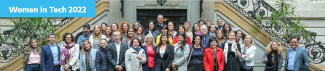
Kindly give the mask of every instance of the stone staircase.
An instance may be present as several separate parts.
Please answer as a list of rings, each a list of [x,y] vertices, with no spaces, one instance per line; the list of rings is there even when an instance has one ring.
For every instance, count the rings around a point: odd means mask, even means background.
[[[282,44],[286,44],[286,42],[283,38],[278,35],[282,33],[277,32],[276,31],[266,27],[267,24],[264,24],[268,21],[267,19],[263,19],[263,23],[261,23],[257,22],[256,17],[255,15],[259,15],[266,18],[269,18],[272,13],[272,12],[274,9],[274,8],[264,1],[260,0],[254,0],[250,2],[247,0],[244,2],[242,2],[246,0],[238,1],[239,2],[232,0],[218,0],[214,3],[216,4],[221,3],[222,5],[224,1],[227,5],[223,5],[225,6],[229,9],[231,10],[232,9],[237,10],[235,11],[239,12],[234,14],[240,14],[250,21],[257,25],[258,27],[257,31],[263,31],[267,33],[260,33],[262,34],[266,34],[268,39],[269,41],[274,40],[280,41]],[[317,31],[315,31],[321,35],[316,36],[322,38],[323,38],[323,34],[321,30],[319,29],[325,29],[324,27],[320,27],[325,25],[320,25],[320,23],[317,25],[311,25],[312,26],[311,28],[309,24],[307,27],[307,30],[305,31],[311,31],[315,30],[315,26],[316,26]],[[325,63],[317,64],[315,64],[311,63],[311,70],[316,71],[323,71],[325,67]],[[325,41],[321,39],[316,39],[317,43],[319,41]],[[225,10],[221,8],[222,10],[218,10],[217,8],[217,11],[220,11]],[[252,27],[247,27],[243,28],[241,29],[250,28]],[[220,8],[220,5],[216,6],[214,6],[218,8],[218,7]],[[310,21],[308,22],[314,22],[314,20]],[[263,40],[260,40],[260,42],[263,42]],[[301,44],[299,45],[303,46],[305,45]],[[255,65],[256,68],[259,65]],[[288,20],[292,19],[291,17],[290,19],[286,19]],[[247,4],[251,4],[252,5],[247,5]],[[272,1],[270,2],[274,2],[276,1]],[[262,38],[258,38],[256,39],[260,39]],[[242,25],[242,22],[238,22],[241,23]],[[269,37],[267,36],[271,36],[272,37]],[[255,67],[254,70],[256,70]],[[239,25],[241,24],[236,24]],[[319,13],[321,13],[320,11]],[[322,44],[324,44],[323,42]],[[286,46],[288,46],[287,44]],[[229,6],[231,7],[228,7]]]

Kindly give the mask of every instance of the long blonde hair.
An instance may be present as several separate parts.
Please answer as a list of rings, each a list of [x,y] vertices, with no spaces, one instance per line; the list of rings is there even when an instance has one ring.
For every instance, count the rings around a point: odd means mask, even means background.
[[[184,28],[185,32],[189,31],[191,25],[189,21],[186,21],[184,24]],[[185,25],[189,24],[187,25],[189,25],[188,29],[185,29]]]
[[[85,47],[86,43],[85,45],[86,41],[90,46],[91,44],[89,40],[86,40],[82,42],[82,45],[81,54],[84,54],[85,50]],[[91,45],[89,49],[93,48],[92,47]]]
[[[267,54],[271,53],[272,49],[272,45],[274,42],[278,44],[277,50],[279,55],[280,53],[281,55],[282,50],[282,46],[279,42],[275,41],[271,41],[273,42],[270,42],[268,46],[266,48],[266,52]]]
[[[100,40],[102,37],[102,30],[100,26],[98,25],[95,25],[93,29],[93,33],[92,36],[93,34],[93,39],[95,39],[97,37],[99,41],[97,42],[100,42],[99,38]],[[98,35],[95,34],[95,30],[96,26],[99,26],[97,27],[101,30],[100,31]]]
[[[144,42],[143,46],[146,46],[147,45],[146,41],[149,36],[153,37],[152,38],[152,46],[154,46],[155,48],[156,44],[154,38],[152,34],[147,34],[147,36],[145,36]]]
[[[246,45],[246,39],[248,36],[251,37],[251,45],[255,45],[253,38],[251,35],[249,35],[245,37],[244,41],[244,45]]]

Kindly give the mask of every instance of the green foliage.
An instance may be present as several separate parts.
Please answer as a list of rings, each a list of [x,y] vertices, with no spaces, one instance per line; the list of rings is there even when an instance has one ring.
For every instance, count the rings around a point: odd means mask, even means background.
[[[303,18],[299,17],[295,17],[297,18],[297,21],[295,22],[291,22],[291,20],[287,19],[287,17],[291,17],[298,16],[294,14],[295,10],[295,7],[285,2],[285,0],[281,0],[276,2],[278,3],[275,5],[276,9],[275,11],[274,9],[272,16],[271,14],[271,18],[270,22],[271,24],[270,26],[276,29],[285,28],[285,30],[283,30],[283,38],[286,40],[293,36],[297,36],[305,40],[309,40],[309,31],[306,31],[305,29],[306,25],[305,25],[299,21]]]
[[[18,44],[22,42],[29,42],[30,39],[37,39],[40,44],[41,42],[41,45],[45,45],[48,42],[46,38],[49,33],[55,33],[54,25],[52,24],[53,20],[52,22],[49,18],[39,18],[41,17],[35,18],[26,18],[20,17],[22,18],[15,18],[11,19],[11,21],[14,25],[14,26],[11,30],[11,32],[5,33],[0,37],[1,41],[0,42],[3,43],[11,43]]]

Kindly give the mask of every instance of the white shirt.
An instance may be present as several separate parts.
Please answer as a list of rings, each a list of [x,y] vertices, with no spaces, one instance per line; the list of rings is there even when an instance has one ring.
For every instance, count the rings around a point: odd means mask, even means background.
[[[118,46],[116,43],[115,43],[117,51],[117,60],[116,60],[118,64],[119,60],[120,47],[121,42],[120,41]]]

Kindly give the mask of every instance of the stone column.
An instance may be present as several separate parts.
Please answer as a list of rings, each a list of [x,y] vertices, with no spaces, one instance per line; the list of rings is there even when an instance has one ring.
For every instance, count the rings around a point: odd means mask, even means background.
[[[203,0],[203,2],[202,6],[203,12],[201,14],[201,19],[205,21],[208,20],[210,20],[212,24],[216,25],[216,23],[214,21],[214,0]]]
[[[121,5],[121,0],[110,0],[110,2],[109,6],[110,4],[109,8],[110,6],[109,11],[109,23],[108,24],[116,23],[119,24],[125,20],[122,18]]]

